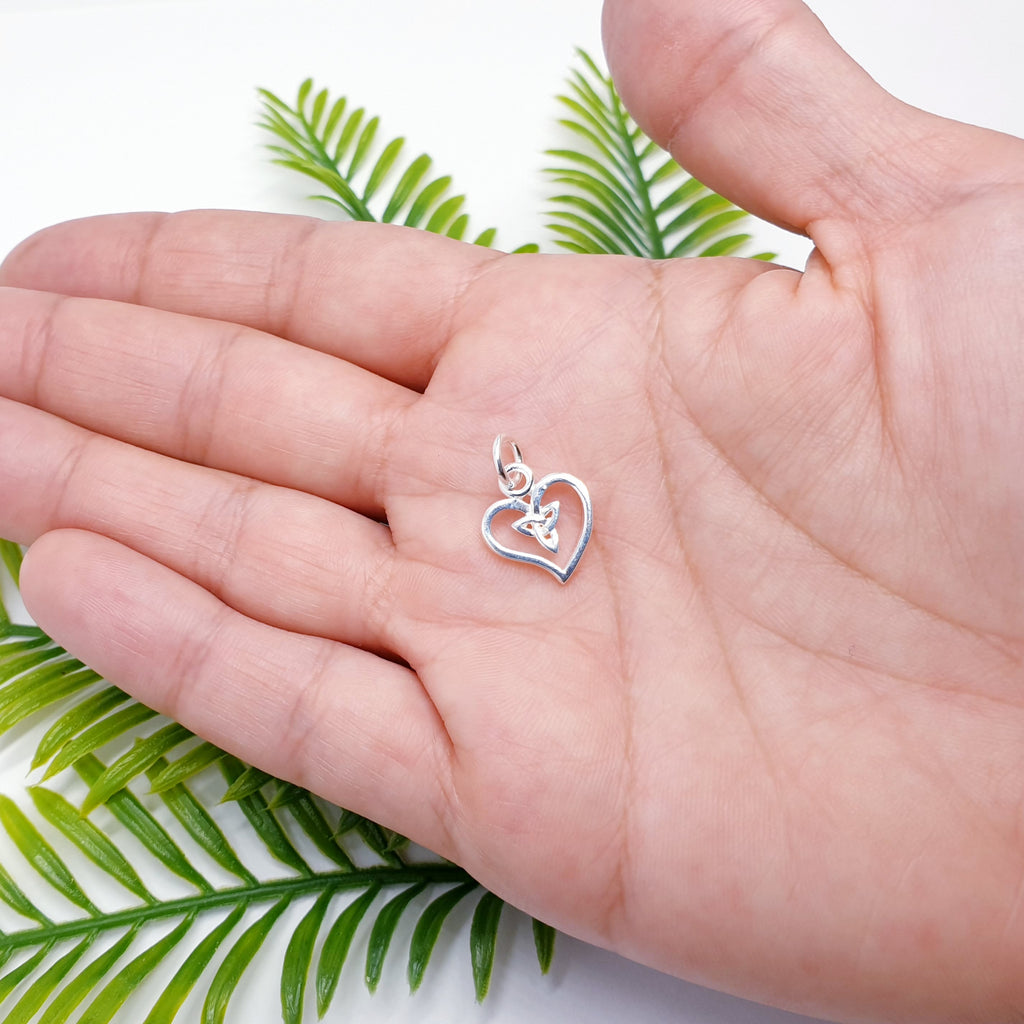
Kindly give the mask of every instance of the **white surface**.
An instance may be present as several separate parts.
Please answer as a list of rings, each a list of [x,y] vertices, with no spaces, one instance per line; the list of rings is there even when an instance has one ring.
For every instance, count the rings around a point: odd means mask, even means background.
[[[381,114],[384,135],[406,134],[411,150],[427,150],[467,195],[476,228],[498,225],[503,245],[542,239],[543,149],[555,143],[552,96],[560,87],[575,44],[600,52],[597,0],[519,0],[500,4],[463,0],[152,0],[62,3],[51,0],[0,0],[0,94],[5,99],[0,138],[0,252],[48,222],[102,211],[222,206],[311,213],[303,183],[264,163],[254,87],[263,84],[289,99],[306,75]],[[618,1021],[696,1024],[778,1024],[806,1020],[698,989],[563,938],[551,979],[541,979],[534,968],[528,926],[508,916],[492,996],[482,1008],[472,1000],[462,932],[444,970],[431,972],[421,993],[409,1000],[394,965],[372,1001],[352,971],[330,1020],[464,1022]],[[933,1],[924,8],[918,0],[813,0],[812,5],[839,40],[891,91],[925,108],[1024,135],[1024,74],[1019,57],[1024,9],[1008,0]],[[276,976],[266,969],[255,974],[233,1018],[260,1024],[277,1020]],[[779,249],[785,262],[801,266],[807,243],[765,231],[759,242]],[[14,793],[23,782],[10,768],[23,760],[17,742],[0,757],[0,790]]]

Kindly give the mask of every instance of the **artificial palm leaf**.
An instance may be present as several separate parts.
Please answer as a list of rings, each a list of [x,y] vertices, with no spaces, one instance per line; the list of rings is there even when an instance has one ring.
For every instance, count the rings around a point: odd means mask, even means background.
[[[567,93],[556,97],[564,111],[560,123],[571,135],[574,147],[548,150],[548,155],[559,161],[546,172],[563,191],[552,197],[551,224],[559,246],[573,252],[587,254],[614,253],[659,259],[683,256],[737,255],[753,237],[733,229],[750,216],[691,177],[653,141],[646,137],[626,111],[611,81],[584,50],[577,50],[579,65],[570,72]],[[771,259],[774,253],[759,253],[752,258]]]
[[[367,117],[364,107],[351,109],[347,97],[332,99],[326,88],[314,93],[313,79],[307,79],[300,87],[293,106],[266,89],[258,90],[264,104],[258,124],[276,138],[269,147],[275,163],[303,174],[328,189],[329,194],[318,193],[311,198],[331,204],[355,220],[399,223],[462,240],[466,237],[470,219],[464,211],[465,195],[449,195],[453,179],[448,175],[432,176],[432,159],[424,153],[405,163],[404,157],[405,139],[400,137],[379,144],[379,117]],[[477,235],[473,244],[491,246],[497,230],[490,228]],[[516,252],[536,251],[537,245],[521,246]]]
[[[204,990],[202,1021],[225,1021],[231,998],[268,938],[295,903],[309,906],[292,930],[281,967],[282,1019],[290,1024],[301,1023],[305,998],[315,971],[318,1009],[328,1010],[356,930],[365,916],[372,917],[364,975],[371,990],[380,982],[394,946],[398,926],[411,916],[416,920],[406,971],[417,987],[440,933],[439,899],[451,905],[481,889],[463,870],[446,862],[375,861],[359,868],[347,853],[323,868],[309,866],[315,846],[305,830],[293,835],[264,801],[259,810],[265,820],[242,837],[230,856],[239,863],[262,847],[292,868],[268,879],[246,868],[249,881],[221,886],[190,865],[203,884],[170,900],[155,897],[138,874],[159,875],[166,866],[159,852],[148,850],[149,863],[132,862],[112,827],[102,831],[65,797],[41,786],[30,790],[40,823],[7,796],[0,796],[0,824],[23,859],[9,869],[26,880],[20,886],[5,872],[0,897],[27,925],[0,934],[0,948],[8,959],[0,984],[0,996],[12,1002],[5,1020],[59,1020],[87,1001],[86,1020],[109,1021],[124,1006],[143,978],[187,946],[168,985],[150,1005],[131,1004],[136,1020],[171,1022],[193,990]],[[89,879],[76,877],[51,837],[44,833],[44,824],[85,852],[93,864],[137,898],[117,910],[104,910],[89,896]],[[479,962],[493,962],[496,934],[473,927],[471,958],[479,992]],[[34,888],[57,894],[69,909],[60,919],[42,913],[27,894]],[[428,887],[443,894],[415,911],[412,904]],[[215,970],[211,967],[214,954],[223,947],[228,950]],[[241,920],[248,910],[259,914],[245,929]],[[378,894],[396,891],[373,910]],[[331,812],[317,806],[317,822]],[[489,907],[497,899],[485,893]]]

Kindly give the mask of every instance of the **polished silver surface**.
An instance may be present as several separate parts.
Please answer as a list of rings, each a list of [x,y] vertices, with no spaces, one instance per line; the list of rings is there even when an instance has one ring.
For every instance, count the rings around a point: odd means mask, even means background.
[[[482,520],[482,536],[491,550],[505,558],[542,568],[564,584],[575,570],[592,535],[593,515],[591,499],[586,485],[575,476],[565,473],[551,473],[534,482],[533,470],[524,462],[521,448],[513,441],[499,434],[494,443],[492,453],[500,489],[507,499],[491,504]],[[520,535],[535,542],[542,551],[554,555],[559,553],[560,539],[557,527],[561,510],[560,500],[543,502],[548,489],[559,484],[567,485],[579,498],[584,516],[579,536],[563,566],[531,548],[513,548],[503,543],[494,536],[492,525],[496,517],[504,513],[514,513],[517,518],[509,525]],[[506,464],[501,457],[506,444],[511,449],[515,460]]]

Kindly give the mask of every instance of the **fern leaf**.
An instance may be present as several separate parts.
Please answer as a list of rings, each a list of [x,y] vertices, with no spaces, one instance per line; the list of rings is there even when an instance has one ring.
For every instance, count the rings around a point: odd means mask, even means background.
[[[242,977],[278,919],[291,903],[291,896],[286,896],[280,900],[266,913],[249,927],[235,943],[216,972],[203,1007],[202,1024],[223,1024],[230,999]]]
[[[316,901],[299,924],[291,938],[285,953],[282,971],[281,986],[282,1015],[284,1024],[301,1024],[303,1012],[305,993],[310,967],[313,959],[315,942],[318,936],[329,904],[334,894],[326,890]]]
[[[343,910],[332,926],[324,942],[317,971],[316,986],[318,1015],[322,1019],[329,1009],[336,990],[340,975],[357,929],[370,906],[380,892],[380,887],[374,884]]]
[[[464,898],[477,887],[472,883],[467,883],[452,889],[433,900],[420,916],[411,940],[407,974],[410,990],[414,992],[420,987],[426,969],[446,918]]]
[[[222,799],[223,802],[236,802],[258,791],[274,778],[270,775],[254,767],[250,766],[245,768],[243,772],[237,776],[229,786]]]
[[[267,805],[271,810],[275,810],[285,807],[299,799],[305,791],[300,787],[295,784],[278,781],[276,784],[276,789],[274,793],[268,801]]]
[[[372,117],[365,125],[359,135],[347,170],[344,176],[347,181],[353,179],[364,165],[369,156],[376,138],[379,122],[379,117]],[[365,194],[364,188],[364,199],[368,198]],[[312,125],[309,129],[312,133]],[[390,147],[395,143],[389,143]]]
[[[41,648],[53,646],[47,638],[30,627],[19,627],[13,623],[6,623],[0,630],[0,669],[3,673],[1,685],[4,691],[25,668],[39,663]],[[0,691],[0,706],[5,699]],[[47,656],[43,653],[42,658],[46,660]]]
[[[82,700],[56,720],[40,741],[33,759],[32,768],[37,768],[52,760],[59,750],[88,727],[106,716],[117,707],[131,699],[126,693],[114,687],[106,687],[98,692]]]
[[[322,89],[318,94],[314,102],[310,119],[311,125],[314,131],[318,128],[328,100],[328,93],[326,89]]]
[[[706,247],[702,255],[707,256],[727,256],[736,253],[744,247],[752,240],[753,236],[745,233],[724,237]],[[756,258],[771,259],[771,254],[759,254]]]
[[[378,145],[380,122],[378,117],[367,118],[363,107],[349,112],[346,97],[332,101],[326,89],[313,96],[313,82],[307,79],[300,87],[294,104],[289,104],[267,89],[258,90],[263,105],[258,124],[276,140],[268,146],[276,163],[320,182],[331,194],[311,197],[336,207],[351,219],[394,222],[407,210],[405,225],[461,239],[468,228],[468,217],[460,213],[465,197],[449,195],[451,176],[429,177],[432,160],[424,153],[403,164],[404,139],[400,136]],[[478,234],[474,244],[492,246],[497,232],[492,228]],[[397,174],[397,182],[385,198],[385,183]],[[514,251],[536,251],[537,247],[531,244]]]
[[[77,1008],[103,980],[130,947],[136,937],[136,929],[131,929],[105,952],[90,962],[65,986],[61,989],[57,996],[47,1009],[47,1024],[64,1024]]]
[[[156,718],[158,713],[140,704],[132,702],[120,711],[110,715],[91,726],[62,747],[51,761],[43,775],[44,780],[48,779],[76,763],[85,756],[92,754],[105,745],[124,735],[137,726]]]
[[[368,848],[384,861],[394,866],[400,866],[402,861],[395,851],[396,847],[394,842],[395,834],[390,830],[384,828],[366,818],[358,817],[354,829]]]
[[[157,968],[174,948],[185,936],[194,924],[194,916],[187,916],[174,930],[130,961],[109,981],[85,1011],[81,1019],[92,1024],[108,1024],[127,999],[152,971]]]
[[[144,739],[137,739],[132,749],[108,766],[90,789],[83,804],[82,813],[87,814],[124,788],[132,780],[171,750],[192,738],[194,733],[177,723],[172,722],[163,726]]]
[[[0,699],[0,734],[6,731],[51,705],[96,683],[99,679],[96,675],[73,660],[63,659],[53,662],[46,651],[31,655],[33,659],[41,662],[29,671],[23,672],[4,687]],[[17,665],[11,665],[11,672],[21,672],[23,659],[16,659]]]
[[[363,194],[363,200],[366,204],[371,200],[393,167],[404,145],[404,138],[396,138],[385,146],[368,177]],[[404,184],[409,177],[411,182],[406,186],[410,191],[421,174],[418,165],[423,159],[427,160],[429,166],[429,158],[420,157],[408,168],[402,178]],[[395,203],[395,196],[393,196],[388,208]],[[385,210],[384,220],[390,220]],[[355,172],[351,167],[348,178]],[[372,123],[376,126],[376,119]]]
[[[445,233],[447,236],[456,240],[462,240],[469,223],[469,218],[467,214],[462,213],[450,224]]]
[[[448,190],[452,182],[451,176],[443,176],[435,179],[422,189],[416,199],[411,205],[404,221],[405,226],[412,227],[419,227],[423,219],[431,209]],[[461,205],[464,197],[451,197],[442,204],[438,205],[435,214],[441,212],[441,207],[454,201]],[[385,219],[387,219],[388,210],[385,210]],[[442,218],[446,215],[446,211],[441,214]]]
[[[477,999],[479,1003],[485,999],[488,992],[492,975],[496,949],[498,928],[504,904],[494,893],[485,892],[477,905],[472,922],[470,939],[472,966]]]
[[[168,833],[142,804],[134,794],[127,790],[123,790],[110,798],[105,806],[122,825],[167,869],[203,893],[213,892],[213,886],[191,863]],[[75,769],[86,784],[91,786],[102,774],[104,767],[95,755],[90,755],[76,762]]]
[[[42,787],[31,787],[29,793],[41,816],[70,840],[94,863],[128,890],[150,905],[156,901],[121,850],[103,833],[89,821],[61,795]]]
[[[150,1011],[143,1024],[171,1024],[189,995],[199,982],[215,954],[223,942],[240,921],[245,911],[244,905],[239,905],[214,929],[209,933],[189,955],[179,968]]]
[[[287,805],[288,813],[296,822],[304,833],[322,854],[343,870],[350,871],[355,869],[355,865],[337,842],[333,831],[328,825],[323,815],[312,796],[303,790],[300,797]]]
[[[150,793],[158,794],[190,780],[197,776],[226,756],[224,752],[213,744],[204,741],[171,763],[163,762],[159,771],[153,771],[153,765],[147,772],[150,782]]]
[[[533,924],[533,931],[535,948],[539,965],[542,973],[547,975],[553,961],[557,932],[549,925],[534,919]]]
[[[0,1002],[9,997],[22,982],[36,970],[51,950],[53,943],[49,942],[44,945],[30,958],[5,974],[0,980]]]
[[[722,234],[725,229],[737,221],[746,218],[747,214],[740,210],[735,209],[723,211],[707,218],[676,244],[669,253],[670,257],[678,256],[697,250],[701,256],[707,251],[705,246]]]
[[[327,158],[331,165],[337,165],[347,154],[352,142],[356,136],[362,123],[365,112],[363,108],[359,108],[352,113],[346,121],[338,137],[332,156]]]
[[[94,933],[87,936],[37,977],[10,1011],[5,1018],[5,1024],[28,1024],[55,990],[59,988],[64,979],[90,948],[96,937]]]
[[[274,858],[301,875],[311,876],[313,871],[290,840],[276,817],[268,806],[265,798],[256,791],[238,801],[251,826]],[[230,784],[244,771],[241,763],[232,758],[226,758],[219,763],[225,777]]]
[[[465,201],[465,197],[460,195],[448,198],[434,209],[424,229],[430,232],[443,234],[459,213]],[[417,209],[417,204],[413,204],[413,209]],[[418,226],[418,224],[412,224],[409,226]]]
[[[411,886],[392,898],[380,911],[372,929],[368,947],[365,972],[366,985],[372,993],[377,990],[383,967],[394,933],[403,914],[410,902],[424,890],[425,884],[421,882]]]
[[[329,142],[342,118],[347,106],[347,99],[341,96],[333,105],[329,116],[323,128],[322,137],[325,141]],[[324,90],[324,95],[327,95],[326,90]]]
[[[14,881],[5,869],[0,864],[0,899],[22,916],[35,921],[45,927],[52,924],[50,918],[35,906],[32,902]],[[0,959],[0,967],[4,961]]]
[[[101,912],[86,895],[59,855],[13,801],[5,795],[0,795],[0,823],[21,853],[41,878],[73,904],[93,916],[98,916]]]
[[[723,237],[731,224],[749,216],[690,177],[673,189],[668,184],[685,174],[676,162],[644,135],[626,111],[611,81],[584,50],[577,50],[579,66],[570,72],[566,93],[557,97],[564,114],[559,123],[576,139],[577,147],[548,150],[548,155],[558,162],[546,171],[560,190],[551,200],[551,229],[559,246],[575,253],[616,253],[658,259],[692,255],[707,256],[733,254],[744,248],[750,235],[736,234]],[[756,258],[771,258],[773,254],[761,253]]]
[[[10,541],[0,539],[0,558],[9,573],[15,588],[20,584],[20,572],[23,556],[20,546]]]
[[[243,863],[205,807],[197,800],[183,783],[162,791],[158,795],[197,845],[207,853],[221,867],[247,884],[257,884],[257,879]],[[157,773],[163,769],[163,763],[158,761],[150,770]]]

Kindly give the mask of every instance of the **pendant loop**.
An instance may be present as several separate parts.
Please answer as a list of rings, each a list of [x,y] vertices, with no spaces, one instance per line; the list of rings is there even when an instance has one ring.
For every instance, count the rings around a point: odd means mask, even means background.
[[[499,486],[503,493],[510,497],[521,497],[527,494],[533,486],[534,480],[532,469],[521,462],[516,462],[504,467],[506,475],[504,482],[499,480]],[[519,483],[514,482],[515,478],[519,479]]]
[[[520,497],[528,493],[533,485],[533,472],[525,463],[521,449],[516,442],[499,434],[495,440],[492,451],[495,466],[499,479],[499,487],[503,493],[510,497]],[[502,449],[506,444],[512,449],[514,461],[506,465],[502,460]]]
[[[502,449],[506,443],[511,447],[514,457],[514,462],[510,465],[521,466],[525,464],[522,452],[517,443],[511,439],[507,439],[500,433],[495,439],[492,450],[494,463],[499,479],[499,484],[504,491],[504,486],[508,482],[508,471],[502,460]]]

